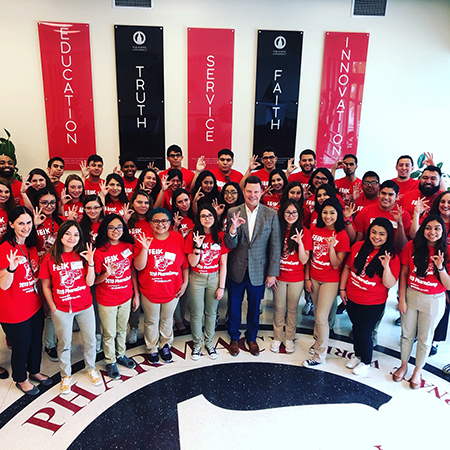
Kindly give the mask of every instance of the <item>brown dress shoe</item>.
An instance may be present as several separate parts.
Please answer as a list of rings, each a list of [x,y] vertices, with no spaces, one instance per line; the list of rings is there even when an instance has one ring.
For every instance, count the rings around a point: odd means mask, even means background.
[[[251,354],[255,356],[258,356],[260,352],[259,349],[258,344],[254,341],[247,341],[249,349]]]
[[[231,340],[230,343],[229,348],[229,352],[231,356],[236,356],[238,355],[240,351],[239,346],[239,342],[236,340]]]

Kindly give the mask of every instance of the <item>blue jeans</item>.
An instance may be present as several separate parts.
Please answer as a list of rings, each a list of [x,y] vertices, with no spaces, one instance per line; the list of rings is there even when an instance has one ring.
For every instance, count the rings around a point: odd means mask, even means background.
[[[247,269],[242,283],[237,283],[229,279],[228,282],[228,306],[227,329],[232,340],[239,340],[240,336],[240,330],[242,311],[242,306],[245,290],[247,293],[247,300],[248,304],[247,315],[247,330],[245,334],[248,341],[255,341],[259,327],[260,305],[265,288],[265,284],[258,286],[251,285]]]

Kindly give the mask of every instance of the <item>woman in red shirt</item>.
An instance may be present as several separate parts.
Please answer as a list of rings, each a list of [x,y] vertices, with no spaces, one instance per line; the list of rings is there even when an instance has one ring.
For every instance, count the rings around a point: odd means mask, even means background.
[[[431,347],[434,329],[444,313],[446,297],[445,291],[450,289],[450,276],[448,272],[448,251],[446,226],[441,217],[436,215],[429,215],[423,221],[414,239],[406,244],[401,254],[401,271],[399,285],[399,299],[398,308],[401,314],[402,333],[401,340],[401,366],[393,374],[393,380],[397,382],[403,381],[408,369],[408,362],[416,335],[417,337],[417,347],[415,365],[412,377],[409,381],[411,389],[420,388],[422,367],[424,366]]]
[[[261,203],[273,209],[278,210],[280,206],[280,201],[286,187],[288,183],[286,176],[282,169],[275,169],[271,171],[269,176],[268,187],[261,199]]]
[[[80,223],[85,241],[85,243],[89,242],[94,244],[97,236],[99,227],[105,216],[104,211],[103,203],[101,199],[98,195],[93,194],[85,197],[83,204],[83,215]]]
[[[105,192],[105,215],[112,214],[118,214],[124,217],[126,222],[127,222],[129,218],[128,209],[128,198],[125,192],[125,188],[124,183],[122,177],[116,173],[112,173],[107,176],[105,183],[104,188],[102,188],[102,196]]]
[[[188,192],[185,188],[180,188],[175,191],[172,196],[172,211],[174,223],[173,228],[174,231],[177,231],[185,238],[194,227],[194,219],[195,215],[192,209],[192,203]]]
[[[59,214],[67,218],[69,217],[69,211],[76,215],[74,217],[77,222],[81,222],[83,211],[83,203],[85,195],[84,185],[82,180],[77,174],[71,174],[67,176],[65,183],[65,187],[62,192],[59,210]]]
[[[310,228],[313,244],[313,252],[311,258],[306,267],[305,287],[311,294],[315,311],[315,325],[314,330],[315,344],[309,351],[315,355],[302,364],[306,367],[313,367],[325,364],[329,335],[329,326],[328,319],[331,308],[338,293],[339,280],[344,260],[350,249],[350,245],[348,236],[344,229],[345,226],[341,204],[337,199],[331,198],[324,201],[318,215],[317,225]]]
[[[134,251],[135,256],[134,265],[138,273],[139,288],[141,293],[141,304],[144,310],[144,321],[145,327],[144,334],[146,346],[149,352],[148,359],[151,364],[158,364],[160,355],[164,363],[172,362],[170,347],[173,340],[173,314],[179,299],[184,293],[187,287],[189,271],[184,248],[184,241],[181,235],[174,231],[170,231],[171,219],[170,213],[162,208],[155,208],[150,215],[152,230],[152,237],[142,235],[135,244]]]
[[[282,254],[280,264],[280,274],[274,287],[274,311],[273,322],[274,338],[270,348],[272,352],[278,353],[283,337],[283,328],[285,325],[285,347],[287,353],[293,353],[295,349],[295,337],[298,314],[298,302],[304,286],[304,267],[309,258],[312,247],[311,234],[303,225],[302,207],[295,200],[289,200],[281,205],[279,215],[281,234],[284,238],[282,242]]]
[[[362,375],[370,368],[373,352],[373,343],[372,334],[378,321],[380,321],[383,315],[388,295],[388,290],[396,284],[400,271],[400,259],[395,255],[394,234],[393,226],[388,219],[379,217],[374,220],[369,227],[364,241],[357,242],[352,246],[350,255],[342,272],[340,284],[340,295],[347,308],[348,314],[353,325],[353,335],[354,353],[346,365],[356,375]]]
[[[51,312],[56,334],[58,338],[58,353],[61,375],[61,381],[60,390],[61,394],[69,394],[71,390],[71,353],[73,320],[76,319],[80,327],[87,376],[91,383],[96,386],[101,384],[101,379],[95,368],[96,352],[95,321],[92,299],[89,287],[93,285],[95,280],[94,261],[94,252],[92,244],[88,243],[85,248],[81,226],[75,221],[67,221],[62,223],[58,231],[56,241],[42,261],[39,277],[42,281],[43,292]]]
[[[135,368],[135,363],[125,355],[126,348],[125,344],[128,320],[131,308],[135,311],[139,306],[140,301],[136,274],[133,266],[133,249],[134,239],[130,234],[123,218],[117,214],[110,214],[103,221],[100,227],[96,242],[96,251],[94,256],[96,277],[95,284],[97,285],[96,296],[102,327],[103,347],[107,372],[109,377],[113,379],[120,379],[121,375],[117,367],[117,363],[131,369]]]
[[[6,233],[8,218],[8,214],[14,209],[15,205],[14,199],[12,194],[10,182],[0,177],[0,238]]]
[[[193,347],[190,359],[197,360],[201,357],[202,341],[202,330],[203,314],[205,314],[205,325],[204,329],[205,339],[205,348],[210,359],[216,359],[218,355],[214,347],[215,325],[218,305],[224,293],[226,279],[228,250],[223,241],[223,232],[219,231],[220,227],[216,212],[212,205],[203,204],[199,208],[197,221],[192,232],[187,236],[185,249],[191,269],[187,294],[190,304],[190,321],[193,340]]]
[[[36,286],[39,261],[37,250],[37,235],[31,211],[27,207],[20,206],[13,209],[10,214],[6,232],[1,241],[0,250],[0,323],[12,347],[11,363],[13,379],[16,383],[16,387],[26,394],[33,396],[39,394],[39,389],[31,384],[27,376],[28,371],[31,380],[39,382],[45,385],[51,385],[52,381],[46,376],[40,373],[43,324],[44,318],[41,298],[38,294]]]

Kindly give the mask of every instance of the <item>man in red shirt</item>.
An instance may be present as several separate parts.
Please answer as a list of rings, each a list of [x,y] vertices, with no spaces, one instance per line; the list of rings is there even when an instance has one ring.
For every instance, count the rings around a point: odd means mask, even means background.
[[[386,217],[392,224],[394,229],[395,243],[397,250],[400,252],[408,241],[407,237],[411,224],[411,215],[396,204],[399,188],[397,184],[391,180],[387,180],[381,184],[378,199],[378,203],[364,207],[358,214],[353,222],[357,233],[356,237],[356,241],[363,240],[371,222],[378,217]]]
[[[218,153],[217,168],[210,170],[216,178],[219,191],[227,182],[231,181],[239,183],[243,177],[242,173],[236,170],[232,169],[234,162],[234,153],[229,149],[223,148]]]
[[[241,180],[240,185],[243,190],[245,181],[250,175],[257,176],[261,180],[263,189],[266,189],[268,186],[269,177],[272,170],[276,168],[276,163],[278,158],[275,154],[275,149],[271,147],[266,147],[263,151],[261,159],[262,164],[263,168],[253,172],[252,171],[259,167],[261,164],[256,161],[257,157],[255,154],[251,159],[249,166],[242,179]]]
[[[338,188],[338,191],[346,205],[350,204],[354,197],[353,192],[361,188],[361,181],[356,175],[356,170],[358,166],[358,162],[356,156],[352,154],[346,154],[342,160],[337,160],[332,167],[331,172],[335,179],[335,173],[337,169],[344,169],[345,177],[335,180],[336,187]]]
[[[47,168],[47,172],[52,183],[57,193],[59,198],[61,198],[62,191],[64,187],[64,183],[60,181],[62,176],[63,176],[65,163],[61,157],[56,156],[56,157],[51,158],[48,162]]]
[[[94,155],[90,155],[87,161],[87,165],[80,164],[81,169],[82,173],[82,177],[84,181],[85,195],[100,195],[101,191],[100,184],[104,180],[100,178],[103,171],[103,161],[102,157],[96,154],[92,154]]]
[[[367,171],[364,175],[362,181],[361,187],[362,191],[355,201],[355,215],[365,207],[374,204],[378,203],[378,198],[380,187],[379,177],[377,173],[373,171]]]
[[[308,185],[309,180],[316,166],[316,156],[314,151],[310,149],[305,149],[300,153],[299,160],[299,166],[302,171],[290,174],[288,181],[299,181],[302,185],[303,189],[306,190]]]
[[[440,192],[441,177],[442,175],[440,168],[436,166],[430,165],[423,170],[419,183],[418,188],[410,191],[403,195],[399,202],[403,209],[408,212],[411,216],[414,214],[414,210],[418,200],[421,199],[429,207]]]
[[[419,184],[418,180],[413,180],[410,176],[414,168],[414,163],[412,157],[408,155],[403,155],[398,158],[396,165],[396,168],[398,175],[397,177],[393,179],[399,186],[399,199],[407,192],[414,189],[417,189]]]
[[[181,171],[183,175],[183,179],[184,183],[186,189],[190,192],[190,188],[194,177],[194,173],[186,168],[182,167],[183,155],[181,147],[175,144],[173,144],[167,148],[167,154],[166,158],[169,163],[169,168],[163,171],[158,172],[159,177],[162,179],[163,176],[167,174],[170,169],[177,169]]]
[[[136,178],[137,168],[137,157],[132,153],[127,153],[119,156],[119,161],[121,173],[124,183],[125,193],[129,199],[133,193],[136,188],[138,179]],[[116,172],[116,169],[113,171]]]

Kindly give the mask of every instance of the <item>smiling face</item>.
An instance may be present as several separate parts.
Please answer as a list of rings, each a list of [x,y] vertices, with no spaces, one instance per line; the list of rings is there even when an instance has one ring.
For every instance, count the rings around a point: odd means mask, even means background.
[[[298,210],[297,209],[294,205],[289,205],[284,212],[284,218],[287,224],[288,224],[288,228],[292,228],[290,227],[298,220],[299,214]]]
[[[299,186],[295,186],[291,188],[288,193],[288,199],[298,201],[301,199],[302,193],[302,188]]]
[[[328,205],[323,208],[322,213],[322,218],[324,222],[327,229],[334,229],[334,225],[337,219],[338,215],[336,209],[330,205]]]
[[[91,201],[87,202],[84,208],[84,211],[89,218],[92,222],[98,222],[99,220],[102,208],[98,201]]]
[[[284,186],[284,182],[283,179],[280,174],[277,173],[272,176],[271,185],[274,188],[275,192],[281,192]]]
[[[403,158],[398,161],[396,168],[398,174],[398,178],[402,180],[406,181],[409,179],[413,169],[413,165],[410,159],[408,158]]]
[[[428,245],[433,246],[441,239],[443,232],[442,226],[441,225],[438,221],[434,220],[428,222],[424,230],[424,236],[427,241],[428,241]]]
[[[121,168],[124,175],[125,179],[129,180],[133,180],[137,171],[137,167],[133,161],[126,161]]]
[[[380,192],[379,195],[379,205],[382,210],[390,210],[394,207],[397,197],[397,195],[393,188],[384,187]]]
[[[80,239],[80,237],[78,229],[76,226],[70,226],[72,227],[68,228],[61,238],[61,242],[64,248],[64,252],[71,252],[77,245]]]
[[[244,188],[243,194],[244,194],[245,203],[249,209],[254,209],[259,204],[262,194],[262,189],[260,184],[258,183],[248,183]]]
[[[440,214],[443,219],[446,220],[450,219],[450,193],[445,193],[441,198],[438,205],[439,211]],[[1,189],[1,184],[0,187]]]
[[[182,182],[178,176],[174,176],[174,177],[170,179],[170,181],[171,183],[169,187],[173,192],[178,189],[181,188],[182,184]]]
[[[156,184],[156,175],[152,172],[150,171],[145,174],[143,183],[145,188],[150,190],[154,188]]]
[[[379,249],[382,245],[384,245],[387,240],[388,234],[385,228],[381,226],[377,225],[374,225],[371,229],[369,237],[370,241],[375,249]]]
[[[271,171],[275,168],[277,160],[278,159],[273,151],[264,151],[261,160],[266,170],[266,171],[270,172]]]
[[[112,245],[114,245],[118,244],[123,234],[123,223],[118,219],[116,218],[111,221],[107,227],[107,235],[109,240]]]
[[[42,211],[42,212],[45,216],[49,217],[52,215],[56,208],[56,200],[55,196],[50,194],[46,194],[39,199],[39,207]]]
[[[169,235],[170,219],[166,214],[162,213],[157,213],[152,217],[151,224],[152,231],[154,236],[158,239],[165,239]]]
[[[201,209],[199,213],[200,222],[206,232],[208,232],[212,226],[213,226],[215,221],[214,216],[208,209]]]
[[[95,177],[100,177],[103,171],[103,163],[99,161],[91,161],[88,166],[89,171],[90,175],[94,176]]]
[[[46,181],[44,177],[42,175],[38,174],[34,174],[30,179],[29,182],[30,180],[31,185],[36,191],[42,189],[46,187]]]
[[[228,185],[223,192],[225,192],[223,196],[225,201],[228,205],[232,205],[237,201],[239,194],[239,193],[235,186],[231,185]]]
[[[183,213],[187,213],[191,205],[191,201],[189,196],[187,194],[183,193],[176,198],[176,202],[175,202],[178,209]]]
[[[139,216],[145,216],[147,213],[149,209],[150,205],[149,199],[144,195],[138,194],[133,202],[132,207],[136,212]]]
[[[362,182],[362,189],[366,197],[366,198],[371,199],[375,198],[378,195],[379,191],[379,182],[376,177],[373,177],[369,176],[364,178]]]
[[[11,191],[10,190],[6,185],[0,184],[0,205],[2,205],[6,203],[9,199],[11,195]]]
[[[29,236],[33,226],[33,221],[30,215],[26,214],[22,214],[13,222],[9,222],[10,227],[14,230],[16,238],[19,243],[24,243],[25,239]]]
[[[83,189],[83,185],[81,181],[77,180],[71,180],[68,185],[67,189],[68,193],[72,198],[74,200],[78,200],[81,195],[82,195]]]
[[[320,205],[327,199],[330,198],[330,197],[326,191],[325,189],[320,189],[320,187],[317,191],[316,198],[317,203]]]
[[[316,160],[314,159],[313,155],[305,154],[303,155],[302,155],[299,161],[299,164],[301,171],[307,175],[310,175],[314,169],[316,164]]]
[[[314,176],[312,181],[314,186],[316,189],[323,184],[328,184],[329,181],[327,177],[324,173],[320,172],[316,172],[318,173]]]
[[[120,183],[116,180],[115,179],[111,179],[108,183],[107,185],[109,189],[108,192],[110,195],[112,199],[117,199],[121,192],[122,192],[122,188]]]
[[[202,181],[201,186],[202,190],[206,193],[210,193],[213,189],[214,185],[214,181],[212,177],[210,176],[206,176]]]
[[[420,179],[419,185],[419,189],[423,195],[427,196],[431,196],[439,191],[440,183],[440,177],[439,173],[434,171],[428,170],[424,170]]]
[[[12,177],[14,173],[15,168],[14,161],[6,155],[0,155],[0,177],[2,177],[8,179]]]

